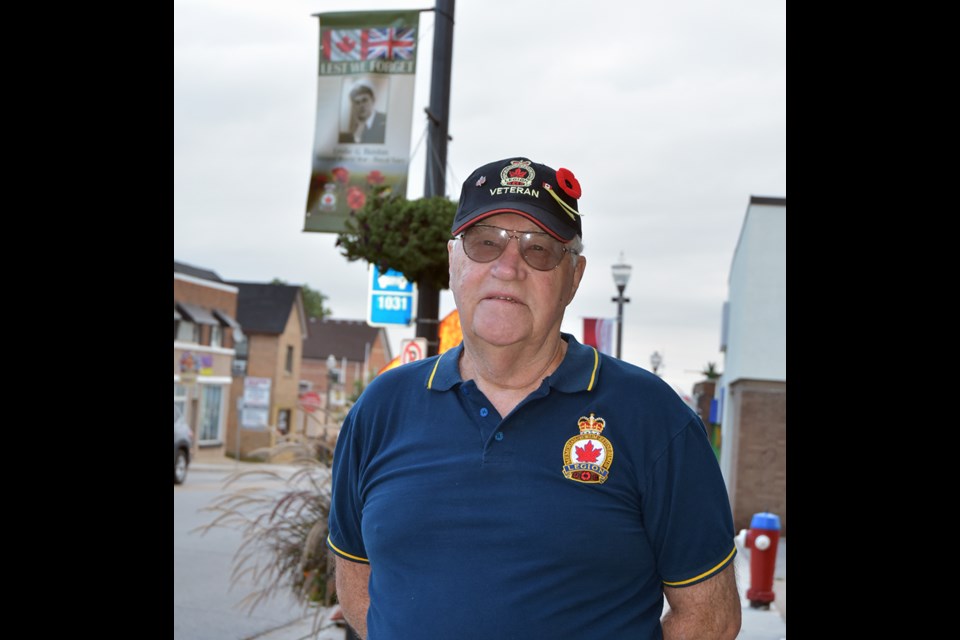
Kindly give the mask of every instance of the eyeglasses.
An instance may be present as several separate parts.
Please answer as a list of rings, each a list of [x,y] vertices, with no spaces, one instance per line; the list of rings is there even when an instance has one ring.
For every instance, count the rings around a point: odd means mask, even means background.
[[[535,270],[548,271],[555,269],[560,263],[565,253],[578,253],[544,232],[508,230],[490,225],[475,224],[459,235],[462,240],[465,253],[471,260],[481,263],[488,263],[500,257],[513,237],[517,240],[521,255],[526,263]]]

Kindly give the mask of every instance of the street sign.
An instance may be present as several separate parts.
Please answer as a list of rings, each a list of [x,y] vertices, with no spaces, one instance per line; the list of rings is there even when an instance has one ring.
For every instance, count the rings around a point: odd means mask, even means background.
[[[322,406],[320,395],[316,392],[310,391],[299,396],[300,404],[305,411],[312,413]]]
[[[391,269],[381,273],[376,265],[371,264],[369,268],[370,277],[368,302],[367,325],[374,326],[408,325],[412,322],[414,304],[415,286],[413,282],[408,281],[402,273]]]
[[[243,403],[239,425],[246,429],[264,430],[268,427],[270,403],[270,391],[273,379],[258,377],[248,377],[244,378],[244,386],[242,398]]]
[[[415,338],[413,339],[404,339],[401,343],[401,364],[417,361],[425,358],[427,347],[427,342],[425,338]]]

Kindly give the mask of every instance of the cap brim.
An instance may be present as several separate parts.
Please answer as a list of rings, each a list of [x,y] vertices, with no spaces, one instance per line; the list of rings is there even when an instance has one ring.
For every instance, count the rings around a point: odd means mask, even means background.
[[[575,238],[576,231],[558,223],[559,230],[551,227],[543,218],[556,219],[554,215],[542,211],[534,207],[523,209],[516,207],[505,207],[471,214],[468,219],[455,228],[451,235],[456,236],[470,226],[481,220],[500,214],[511,213],[527,218],[554,238],[565,243]],[[565,234],[569,234],[568,238]]]

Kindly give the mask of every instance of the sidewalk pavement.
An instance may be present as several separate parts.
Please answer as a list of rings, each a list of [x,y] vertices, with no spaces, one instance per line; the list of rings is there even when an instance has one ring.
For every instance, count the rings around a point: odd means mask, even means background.
[[[739,640],[786,640],[786,540],[782,539],[778,542],[773,588],[775,598],[768,610],[752,608],[746,597],[747,590],[750,586],[750,549],[739,548],[735,562],[742,607],[742,618],[741,631],[737,638]]]
[[[768,609],[752,608],[745,595],[750,585],[750,549],[739,548],[734,562],[742,606],[742,625],[736,640],[786,640],[786,539],[779,540],[774,576],[774,587],[775,599]],[[256,640],[345,640],[347,631],[330,620],[330,616],[336,611],[336,607],[328,609],[320,609],[307,613],[304,617],[289,624],[256,636]],[[224,458],[222,463],[218,461],[199,461],[190,467],[197,469],[216,469],[221,470],[225,467],[261,468],[289,466],[238,462],[229,458]],[[317,633],[312,632],[316,621]]]

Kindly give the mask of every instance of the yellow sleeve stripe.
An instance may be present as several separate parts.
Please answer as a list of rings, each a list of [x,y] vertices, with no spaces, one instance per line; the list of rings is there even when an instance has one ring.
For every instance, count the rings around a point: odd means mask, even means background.
[[[334,545],[330,539],[328,534],[327,543],[334,552],[343,557],[349,559],[369,564],[369,559],[353,555],[345,552]]]
[[[594,366],[591,375],[587,390],[592,390],[594,385],[597,371],[599,363],[599,357],[597,349],[593,347],[594,357]]]
[[[672,582],[663,581],[664,585],[673,587],[686,585],[697,581],[716,572],[726,564],[733,557],[736,552],[736,546],[725,559],[709,570],[699,575],[684,581]]]
[[[427,387],[429,389],[431,389],[433,380],[440,362],[443,356],[441,353],[436,362],[431,374],[428,380]]]

